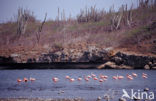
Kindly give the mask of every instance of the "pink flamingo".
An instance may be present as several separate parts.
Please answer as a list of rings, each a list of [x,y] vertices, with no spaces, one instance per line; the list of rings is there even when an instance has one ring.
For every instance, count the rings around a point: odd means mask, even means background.
[[[74,78],[70,78],[69,80],[70,82],[74,82],[76,80]]]
[[[108,78],[103,78],[103,81],[106,81],[107,79]]]
[[[22,80],[18,78],[17,81],[18,83],[22,82]]]
[[[141,74],[147,76],[147,74],[145,73],[143,73]]]
[[[106,75],[104,75],[104,78],[107,79],[109,77]]]
[[[118,80],[118,77],[116,76],[111,77],[115,80]]]
[[[26,82],[28,82],[28,78],[24,77],[23,81]]]
[[[82,77],[81,79],[80,77],[76,80],[81,81],[82,81]]]
[[[84,79],[87,83],[89,80],[89,78],[88,77],[84,77]]]
[[[54,83],[58,82],[60,80],[56,77],[53,77],[52,79]]]
[[[94,77],[93,80],[98,80],[98,78],[96,77]]]
[[[136,73],[132,73],[132,76],[137,77],[138,75]]]
[[[68,75],[64,78],[69,79],[70,79],[70,75],[69,77]]]
[[[124,78],[124,76],[119,75],[118,78],[120,80]]]
[[[92,78],[96,77],[96,75],[92,73],[91,74]]]
[[[99,77],[105,81],[106,79],[107,81],[108,76],[100,74]]]
[[[99,79],[99,81],[100,83],[104,81],[103,79]]]
[[[148,74],[142,73],[142,78],[147,79],[148,78],[147,75]]]
[[[86,77],[91,78],[91,76],[89,75]]]
[[[103,79],[105,76],[101,74],[100,73],[99,78]]]
[[[132,80],[133,80],[133,79],[132,75],[127,74],[127,79]]]

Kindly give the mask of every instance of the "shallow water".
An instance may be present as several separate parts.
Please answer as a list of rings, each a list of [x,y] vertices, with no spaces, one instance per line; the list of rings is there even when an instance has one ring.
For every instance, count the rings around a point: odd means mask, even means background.
[[[146,87],[147,87],[153,92],[156,94],[156,71],[152,70],[89,70],[85,69],[81,70],[76,69],[76,70],[71,69],[59,70],[54,69],[50,70],[0,70],[0,98],[20,98],[18,97],[27,98],[73,98],[80,97],[86,100],[91,101],[95,101],[99,95],[100,96],[102,97],[107,94],[111,96],[112,97],[112,101],[116,101],[116,99],[119,99],[122,95],[123,94],[122,89],[124,89],[130,93],[131,89],[135,89],[133,90],[136,91],[140,90],[140,93]],[[101,83],[99,83],[99,81],[92,80],[91,78],[89,82],[87,82],[83,80],[80,82],[79,81],[71,82],[65,79],[65,76],[68,75],[75,79],[79,77],[83,77],[86,75],[90,75],[92,72],[98,76],[100,74],[104,74],[108,76],[108,80]],[[134,78],[134,80],[127,80],[127,77],[122,80],[113,80],[111,76],[118,75],[116,74],[126,76],[126,74],[132,74],[130,73],[134,72],[138,74],[138,77]],[[17,78],[19,78],[23,79],[24,77],[28,77],[26,78],[32,77],[36,78],[36,81],[32,82],[29,81],[25,83],[26,82],[17,83]],[[52,81],[52,77],[58,77],[59,81],[57,83],[53,83]],[[148,78],[144,79],[141,77],[143,72],[148,74]],[[64,91],[64,94],[59,92]]]

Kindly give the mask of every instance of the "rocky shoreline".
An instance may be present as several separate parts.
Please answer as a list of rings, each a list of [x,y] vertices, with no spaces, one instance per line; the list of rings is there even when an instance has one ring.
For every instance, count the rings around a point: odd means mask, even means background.
[[[59,51],[46,53],[42,53],[38,58],[29,58],[25,61],[20,61],[22,60],[20,56],[17,54],[12,54],[8,57],[0,57],[0,64],[21,64],[21,63],[25,65],[28,64],[41,64],[39,63],[46,64],[55,64],[64,63],[65,66],[66,62],[68,64],[77,63],[81,64],[85,63],[98,64],[98,65],[92,67],[93,68],[104,69],[156,69],[156,57],[152,56],[148,56],[132,54],[128,54],[120,51],[116,52],[114,50],[112,47],[103,49],[98,48],[94,47],[90,47],[86,50],[80,50],[68,49],[64,49]],[[90,66],[84,66],[86,67],[82,67],[83,68],[89,69],[92,68]],[[58,67],[54,68],[55,69]],[[80,67],[81,69],[81,65]]]

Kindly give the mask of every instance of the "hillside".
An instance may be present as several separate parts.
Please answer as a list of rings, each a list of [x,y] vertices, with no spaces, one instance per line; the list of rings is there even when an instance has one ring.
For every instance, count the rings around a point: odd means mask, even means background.
[[[19,8],[18,13],[17,22],[8,22],[0,24],[0,57],[12,57],[15,61],[20,63],[24,63],[29,61],[38,60],[44,55],[52,53],[62,54],[62,52],[69,55],[71,59],[75,55],[74,60],[67,61],[70,62],[77,62],[76,58],[79,58],[79,55],[84,55],[84,52],[92,50],[104,50],[108,52],[110,56],[111,56],[119,52],[132,55],[147,56],[156,57],[156,3],[154,0],[152,3],[148,1],[141,1],[138,7],[134,9],[132,5],[128,10],[127,5],[123,5],[116,13],[112,6],[108,12],[101,10],[97,10],[95,6],[88,9],[81,10],[79,14],[76,19],[66,18],[63,14],[59,20],[59,16],[56,20],[46,20],[46,14],[44,21],[38,21],[29,11]],[[56,62],[62,62],[66,61],[57,58]],[[85,61],[77,61],[80,62],[87,62]]]

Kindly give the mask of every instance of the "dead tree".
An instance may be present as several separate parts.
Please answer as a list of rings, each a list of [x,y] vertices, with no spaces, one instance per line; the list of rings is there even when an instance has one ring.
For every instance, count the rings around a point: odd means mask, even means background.
[[[112,12],[111,10],[112,15],[111,16],[111,30],[115,30],[119,29],[120,25],[123,15],[123,8],[124,7],[120,8],[118,13]]]
[[[47,14],[46,12],[45,17],[43,21],[39,27],[37,32],[36,35],[37,42],[39,45],[41,35],[42,29],[45,23],[47,15]]]
[[[19,38],[22,34],[25,34],[26,29],[28,20],[30,15],[29,16],[29,12],[26,10],[21,9],[23,8],[19,8],[18,11],[17,25],[17,34]]]
[[[127,10],[127,6],[126,4],[126,9],[127,15],[126,16],[127,24],[130,28],[131,27],[132,19],[132,13],[133,5],[132,3],[130,10]]]
[[[57,26],[59,26],[60,19],[59,21],[60,17],[60,9],[58,7],[58,15],[56,19],[57,19]]]

